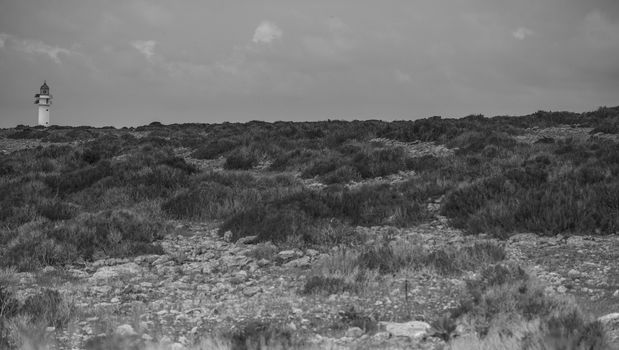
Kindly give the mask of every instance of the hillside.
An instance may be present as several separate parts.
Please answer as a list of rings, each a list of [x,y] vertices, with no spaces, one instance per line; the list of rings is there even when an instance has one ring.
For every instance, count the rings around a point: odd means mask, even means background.
[[[0,348],[166,349],[255,348],[317,348],[522,349],[604,349],[619,345],[619,106],[586,113],[538,112],[530,116],[485,118],[476,115],[458,119],[431,118],[413,121],[350,121],[149,125],[136,128],[24,127],[0,130]]]

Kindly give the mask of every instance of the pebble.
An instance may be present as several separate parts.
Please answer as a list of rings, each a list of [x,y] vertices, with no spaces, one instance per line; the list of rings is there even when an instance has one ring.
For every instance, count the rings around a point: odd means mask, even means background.
[[[364,332],[361,328],[357,327],[351,327],[345,332],[345,336],[348,337],[353,338],[357,338],[361,337],[364,333]]]
[[[116,328],[114,333],[120,336],[133,336],[138,334],[136,332],[131,325],[127,324],[122,324],[124,325],[121,325]]]

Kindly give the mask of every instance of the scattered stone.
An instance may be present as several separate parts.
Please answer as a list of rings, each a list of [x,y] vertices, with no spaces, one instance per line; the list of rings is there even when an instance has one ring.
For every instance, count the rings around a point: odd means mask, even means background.
[[[310,265],[310,257],[308,256],[304,256],[304,257],[293,260],[288,262],[284,264],[285,267],[294,268],[300,268],[309,267]]]
[[[277,255],[278,258],[285,261],[288,260],[289,260],[297,256],[297,252],[293,250],[283,250],[285,251],[280,251]]]
[[[361,337],[364,333],[364,332],[361,328],[357,327],[351,327],[345,332],[345,336],[348,337],[353,338],[357,338]]]
[[[186,348],[183,344],[179,343],[172,343],[169,347],[170,350],[185,350]]]
[[[269,260],[264,258],[259,260],[258,259],[257,264],[258,266],[263,267],[268,265],[272,262]]]
[[[102,266],[95,272],[91,278],[92,281],[106,280],[118,277],[122,275],[137,275],[140,271],[140,267],[135,263],[131,262],[115,266]]]
[[[251,297],[255,295],[261,291],[261,288],[256,286],[252,287],[248,287],[243,289],[243,295],[247,297]]]
[[[597,319],[601,322],[605,329],[608,342],[614,346],[619,345],[619,312],[611,313],[603,316]]]
[[[570,269],[568,272],[568,276],[572,278],[576,278],[580,277],[581,274],[580,271],[579,271],[575,269]]]
[[[237,240],[236,244],[240,245],[247,244],[253,244],[257,243],[257,239],[258,237],[257,235],[254,235],[250,236],[246,236],[241,238]]]
[[[380,342],[388,340],[391,336],[391,335],[389,332],[385,331],[381,332],[377,332],[372,338],[376,341],[378,341]]]
[[[419,321],[411,321],[403,323],[387,322],[380,322],[380,326],[382,327],[394,337],[405,337],[413,339],[419,339],[427,335],[428,331],[431,327],[428,323]]]
[[[130,324],[124,324],[119,326],[115,329],[115,334],[121,336],[133,336],[137,335],[137,333]]]
[[[319,251],[312,249],[307,249],[306,252],[307,255],[311,257],[313,257],[319,255]]]
[[[242,271],[237,271],[234,275],[230,280],[230,283],[234,284],[238,284],[242,283],[246,281],[248,277],[248,273],[246,271],[240,270]]]
[[[619,322],[619,312],[615,312],[617,313],[612,313],[599,317],[598,320],[603,323]]]

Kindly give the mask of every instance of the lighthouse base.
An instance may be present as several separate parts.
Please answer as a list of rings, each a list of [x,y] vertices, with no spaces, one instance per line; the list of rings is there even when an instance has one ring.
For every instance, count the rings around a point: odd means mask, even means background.
[[[38,125],[43,126],[49,126],[50,117],[49,110],[49,106],[45,106],[39,105],[38,110]]]

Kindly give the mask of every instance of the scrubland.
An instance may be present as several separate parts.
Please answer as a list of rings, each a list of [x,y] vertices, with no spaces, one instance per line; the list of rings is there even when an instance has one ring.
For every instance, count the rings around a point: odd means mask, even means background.
[[[530,232],[540,236],[575,235],[606,236],[619,234],[619,108],[602,108],[590,113],[540,112],[527,116],[487,118],[475,115],[457,119],[432,118],[410,121],[249,122],[243,123],[162,125],[157,123],[130,129],[71,127],[30,128],[22,126],[1,132],[6,142],[34,141],[39,146],[12,150],[0,155],[0,265],[4,272],[0,279],[0,348],[19,347],[25,344],[16,328],[64,327],[81,312],[54,289],[43,289],[40,294],[20,301],[11,285],[10,272],[37,272],[51,265],[60,271],[106,258],[119,258],[166,253],[160,243],[181,222],[213,222],[222,237],[233,242],[247,237],[257,245],[254,253],[259,260],[286,249],[317,250],[325,255],[304,272],[307,277],[298,296],[325,297],[340,293],[361,294],[374,279],[408,270],[431,270],[433,274],[467,280],[458,307],[435,313],[431,335],[453,349],[498,348],[555,349],[603,349],[606,337],[601,324],[585,314],[572,299],[545,295],[543,285],[524,267],[507,260],[502,241],[517,233]],[[369,239],[359,228],[389,227],[402,230],[443,219],[449,227],[483,239],[474,244],[433,248],[388,234]],[[266,341],[284,348],[305,346],[292,342],[290,332],[266,323],[243,324],[238,332],[203,338],[192,347],[250,348]],[[367,333],[377,332],[377,318],[352,312],[343,318],[344,328],[357,326]],[[124,341],[111,336],[87,343],[92,349],[124,347]],[[580,130],[575,136],[531,134],[554,128]],[[473,338],[456,337],[456,327],[464,323]]]

